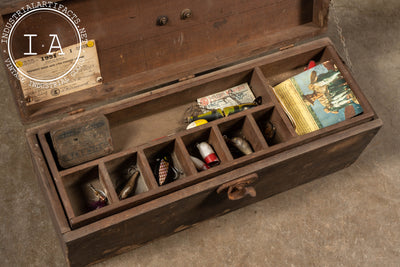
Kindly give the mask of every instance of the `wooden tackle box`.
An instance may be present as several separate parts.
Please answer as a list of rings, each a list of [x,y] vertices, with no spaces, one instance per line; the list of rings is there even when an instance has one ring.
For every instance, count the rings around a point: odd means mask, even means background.
[[[140,246],[156,238],[183,230],[200,221],[229,212],[346,167],[353,163],[378,131],[382,124],[328,38],[305,41],[326,31],[328,16],[329,0],[253,0],[203,1],[117,0],[112,2],[104,0],[62,1],[78,15],[90,38],[96,41],[103,83],[98,86],[28,106],[18,81],[10,74],[9,79],[23,121],[28,125],[27,138],[37,176],[47,202],[68,263],[73,266],[87,265]],[[345,121],[299,137],[270,88],[302,71],[309,61],[323,62],[329,59],[333,60],[349,84],[364,110],[363,114]],[[49,133],[57,128],[91,118],[102,113],[109,121],[114,147],[112,154],[66,169],[58,165]],[[244,82],[248,83],[256,96],[262,96],[262,105],[186,131],[183,122],[184,114],[197,98],[221,91]],[[160,151],[169,151],[174,155],[184,173],[177,181],[159,187],[151,170],[156,156]],[[119,201],[115,186],[122,170],[134,162],[140,169],[141,191],[129,198]],[[195,142],[208,141],[214,148],[221,161],[220,165],[199,173],[189,158]],[[241,130],[256,151],[252,154],[237,158],[233,157],[223,138],[224,133]],[[89,183],[96,184],[106,191],[110,204],[100,209],[89,212],[84,204],[86,200],[81,188]],[[267,142],[262,132],[263,124],[269,120],[276,126],[277,132],[273,141]],[[3,22],[19,7],[15,4],[2,12]],[[246,186],[256,190],[256,197],[240,194]],[[168,16],[167,25],[155,25],[158,16]],[[188,19],[181,19],[181,11],[189,8],[192,13]]]

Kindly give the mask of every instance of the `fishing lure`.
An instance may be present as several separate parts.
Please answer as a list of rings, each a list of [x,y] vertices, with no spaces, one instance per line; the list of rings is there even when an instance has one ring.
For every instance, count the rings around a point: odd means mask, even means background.
[[[207,122],[212,121],[224,117],[223,111],[220,109],[216,109],[196,116],[192,116],[185,119],[189,123],[202,119],[209,121]]]
[[[249,155],[249,154],[253,153],[253,150],[248,142],[244,139],[240,137],[237,137],[229,138],[226,136],[224,136],[225,140],[226,140],[236,148],[242,153],[245,155]]]
[[[226,117],[239,112],[252,108],[257,106],[257,104],[253,103],[246,103],[248,104],[244,104],[233,106],[227,107],[223,109],[223,112]]]
[[[210,168],[208,165],[201,160],[195,157],[191,156],[190,157],[195,166],[198,171],[206,170]]]
[[[94,194],[95,198],[96,199],[90,202],[90,206],[91,210],[95,210],[103,207],[106,206],[108,201],[107,198],[106,194],[102,191],[95,188],[94,187],[92,184],[89,184],[89,188],[91,189]]]
[[[268,143],[272,142],[276,134],[276,127],[269,121],[268,121],[265,128],[264,133],[267,143]]]
[[[156,163],[153,171],[156,179],[159,185],[161,186],[171,182],[179,178],[180,174],[183,174],[183,172],[177,169],[173,166],[173,162],[171,157],[168,153],[156,159]]]
[[[241,111],[247,110],[247,109],[255,107],[262,104],[262,98],[263,97],[259,96],[251,103],[246,103],[228,107],[226,107],[222,109],[215,109],[205,113],[199,115],[187,117],[186,120],[187,123],[191,123],[196,121],[205,120],[208,122],[211,121],[231,115]],[[194,126],[190,124],[189,126],[194,127],[199,125]]]
[[[119,195],[119,199],[121,199],[121,200],[126,198],[130,195],[134,188],[138,177],[139,177],[139,171],[136,170],[128,181],[120,192]]]
[[[224,116],[226,117],[239,112],[255,107],[262,104],[262,97],[260,96],[256,98],[255,99],[252,103],[246,103],[234,106],[226,107],[223,110]]]
[[[194,121],[188,125],[186,129],[189,129],[194,128],[201,125],[209,123],[208,122],[208,121],[204,119],[200,119],[195,121]]]
[[[200,153],[206,164],[210,167],[212,167],[218,165],[220,162],[216,154],[213,149],[209,144],[205,142],[202,142],[196,145]]]

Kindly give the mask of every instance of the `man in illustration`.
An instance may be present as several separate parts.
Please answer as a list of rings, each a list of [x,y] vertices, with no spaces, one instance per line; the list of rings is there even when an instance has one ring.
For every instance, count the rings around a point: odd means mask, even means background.
[[[332,106],[325,94],[313,91],[315,92],[311,93],[313,94],[303,95],[303,100],[308,106],[313,105],[315,104],[313,103],[317,100],[325,107],[324,110],[327,113],[331,112],[329,111],[332,107]],[[334,111],[330,113],[336,113],[334,114],[338,113]]]
[[[316,71],[311,72],[309,89],[313,91],[313,93],[308,95],[304,95],[303,98],[304,102],[308,105],[314,105],[314,103],[317,99],[324,107],[324,111],[327,113],[337,114],[339,110],[348,106],[352,103],[358,104],[357,100],[350,89],[347,83],[339,71],[338,72],[335,65],[333,68],[328,68],[328,72],[317,75]]]

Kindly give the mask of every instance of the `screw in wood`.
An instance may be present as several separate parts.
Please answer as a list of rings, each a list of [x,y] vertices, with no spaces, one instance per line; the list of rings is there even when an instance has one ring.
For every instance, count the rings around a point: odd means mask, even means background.
[[[189,9],[184,9],[183,11],[182,9],[181,15],[181,19],[184,20],[189,18],[192,17],[192,11]]]
[[[159,26],[163,26],[166,25],[168,21],[168,17],[166,16],[159,16],[157,19],[157,23],[155,23]]]

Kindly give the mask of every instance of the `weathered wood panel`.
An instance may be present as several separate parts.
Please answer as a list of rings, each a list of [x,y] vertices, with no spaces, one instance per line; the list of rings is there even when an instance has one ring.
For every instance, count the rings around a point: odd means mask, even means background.
[[[62,2],[69,10],[73,10],[81,20],[80,26],[85,28],[89,38],[96,40],[104,84],[93,88],[26,107],[21,92],[16,94],[23,119],[27,122],[36,121],[60,112],[67,112],[103,100],[109,100],[113,97],[119,97],[205,71],[264,53],[273,48],[318,34],[327,26],[314,24],[313,14],[326,7],[309,1],[297,0],[286,0],[282,1],[268,0],[195,1],[183,0],[170,2],[161,0],[141,1],[118,0],[113,2],[112,9],[107,0],[90,0],[80,1],[72,0]],[[21,35],[14,43],[16,50],[25,51],[26,38]],[[156,18],[161,15],[169,16],[169,22],[164,26],[156,26]],[[185,20],[180,20],[180,12],[186,8],[191,8],[193,16]],[[39,28],[34,23],[28,23],[23,30],[28,31]],[[12,11],[25,1],[19,1],[5,11]],[[12,83],[13,90],[20,91],[17,84]],[[2,17],[5,22],[9,18],[9,14]],[[44,16],[42,23],[49,24]],[[38,42],[37,49],[43,49]],[[73,40],[64,41],[69,45]]]
[[[161,198],[82,228],[64,235],[64,239],[68,247],[68,256],[72,266],[85,265],[111,256],[142,245],[147,242],[159,237],[183,230],[198,222],[236,209],[263,199],[346,167],[355,161],[382,125],[381,120],[376,120],[317,141],[241,168]],[[253,198],[247,197],[238,201],[230,201],[225,194],[217,194],[216,190],[220,185],[255,172],[260,176],[254,186],[257,192],[257,197]]]

